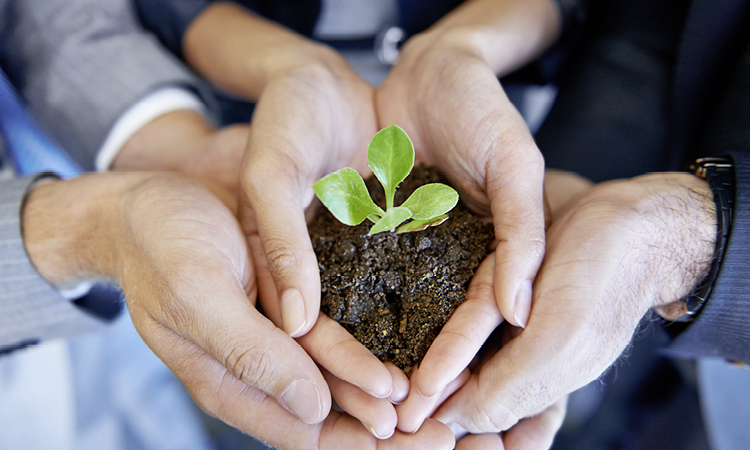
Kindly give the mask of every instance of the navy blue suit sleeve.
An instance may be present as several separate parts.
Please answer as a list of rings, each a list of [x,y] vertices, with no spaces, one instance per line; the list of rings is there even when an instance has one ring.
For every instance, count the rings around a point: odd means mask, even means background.
[[[706,356],[722,357],[728,360],[750,363],[750,207],[750,152],[735,152],[730,154],[734,161],[736,178],[735,209],[732,227],[725,256],[718,277],[711,294],[699,316],[685,331],[680,334],[666,351],[670,355],[686,358],[694,358]]]
[[[182,56],[182,39],[187,29],[196,17],[210,5],[210,0],[135,0],[139,17],[144,26],[157,35],[164,45],[177,55]]]
[[[138,16],[145,27],[158,36],[162,43],[175,54],[182,57],[182,43],[185,32],[192,23],[212,2],[212,0],[135,0]],[[236,2],[253,11],[258,11],[253,1],[244,0]]]

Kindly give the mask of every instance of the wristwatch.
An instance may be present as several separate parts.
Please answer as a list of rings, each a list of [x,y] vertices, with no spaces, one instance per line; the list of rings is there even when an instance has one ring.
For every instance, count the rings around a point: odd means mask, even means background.
[[[695,319],[703,307],[711,292],[719,272],[725,253],[732,222],[735,188],[734,166],[731,159],[711,157],[698,159],[691,165],[689,170],[699,177],[708,181],[716,207],[717,219],[717,235],[713,260],[707,275],[701,283],[684,299],[655,308],[658,314],[664,319],[674,322],[690,322]]]

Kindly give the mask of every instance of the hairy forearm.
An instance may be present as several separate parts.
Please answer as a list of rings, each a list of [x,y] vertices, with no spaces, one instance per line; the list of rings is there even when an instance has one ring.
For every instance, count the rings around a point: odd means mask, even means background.
[[[142,174],[94,174],[67,181],[54,180],[41,182],[28,194],[22,214],[22,225],[24,244],[31,261],[40,274],[58,288],[64,288],[85,280],[114,277],[116,273],[116,232],[118,225],[117,209],[119,196],[144,178]]]
[[[257,100],[269,82],[281,74],[309,65],[318,65],[336,70],[345,66],[343,59],[330,49],[250,12],[238,5],[226,2],[216,2],[207,8],[189,27],[183,40],[183,50],[186,59],[193,69],[218,86],[253,100]]]
[[[465,3],[438,22],[415,40],[422,40],[423,42],[412,46],[420,48],[443,47],[460,48],[468,51],[485,61],[497,75],[504,75],[522,66],[531,61],[545,50],[558,38],[561,28],[560,11],[553,0],[473,0]]]
[[[649,190],[649,177],[660,177],[663,188],[658,190],[652,190],[646,200],[639,203],[639,213],[642,214],[648,252],[639,259],[646,269],[646,273],[655,274],[649,277],[643,276],[645,281],[641,287],[646,292],[652,292],[651,306],[659,306],[679,300],[687,295],[706,277],[714,255],[717,232],[717,219],[714,202],[707,182],[691,174],[679,173],[668,173],[639,177],[633,181],[642,182],[642,189]]]
[[[713,256],[717,231],[715,207],[710,190],[706,181],[687,173],[657,173],[598,185],[587,194],[584,199],[572,208],[573,215],[567,214],[562,223],[580,213],[586,220],[585,227],[594,228],[600,223],[602,229],[615,230],[614,233],[598,235],[595,231],[584,236],[587,246],[607,241],[601,237],[606,235],[619,249],[616,258],[618,276],[612,278],[613,285],[609,292],[618,296],[622,302],[637,302],[641,311],[679,300],[688,294],[706,275]]]

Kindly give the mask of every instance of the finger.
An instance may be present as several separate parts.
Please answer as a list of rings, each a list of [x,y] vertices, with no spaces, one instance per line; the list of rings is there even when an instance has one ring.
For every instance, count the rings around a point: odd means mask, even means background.
[[[241,203],[240,213],[243,224],[252,223],[245,226],[249,239],[256,241],[251,247],[254,261],[258,264],[267,267],[273,278],[275,288],[274,297],[279,305],[284,329],[290,336],[297,337],[303,335],[311,329],[315,322],[320,305],[320,283],[317,262],[307,231],[303,206],[299,200],[300,193],[279,192],[289,188],[282,183],[273,183],[269,180],[265,180],[265,186],[247,196],[252,198]],[[247,206],[248,202],[254,205],[252,210]],[[285,204],[285,208],[278,208],[278,204]],[[272,199],[271,205],[267,204]]]
[[[297,143],[286,137],[277,142],[269,142],[268,136],[256,131],[251,137],[248,156],[243,164],[243,176],[241,181],[240,218],[244,229],[251,242],[253,258],[257,265],[267,267],[274,283],[274,296],[279,305],[284,329],[290,336],[297,337],[309,331],[315,323],[320,305],[320,281],[317,262],[308,233],[304,211],[313,198],[312,183],[319,173],[320,157],[312,146],[296,147]],[[268,151],[253,151],[261,148]]]
[[[467,382],[470,377],[470,370],[465,370],[455,379],[448,384],[441,393],[437,396],[437,400],[430,410],[427,415],[430,416],[439,408],[441,404],[457,391]]]
[[[207,413],[265,442],[280,448],[308,448],[317,441],[322,425],[309,425],[301,421],[291,414],[275,400],[264,392],[239,381],[233,374],[210,354],[199,346],[151,320],[141,320],[137,327],[149,347],[157,354],[182,382],[198,406]],[[293,429],[296,433],[288,433]]]
[[[194,400],[204,411],[238,429],[255,437],[273,447],[281,449],[316,448],[324,450],[359,448],[373,448],[385,450],[405,448],[421,450],[448,450],[453,448],[455,441],[449,429],[437,421],[428,421],[418,433],[411,435],[397,432],[388,440],[377,440],[356,418],[332,411],[323,423],[312,425],[301,422],[274,400],[263,392],[239,382],[222,364],[198,346],[152,320],[145,320],[142,327],[148,344],[183,383]]]
[[[434,412],[436,408],[462,386],[469,378],[470,374],[468,370],[464,370],[456,379],[452,381],[442,390],[431,398],[426,398],[421,395],[414,389],[411,390],[406,400],[402,404],[397,407],[398,419],[398,429],[407,433],[412,433],[418,430],[426,418]],[[414,367],[412,377],[416,376],[421,369]]]
[[[315,364],[296,342],[259,313],[247,298],[242,286],[235,280],[227,280],[225,275],[227,268],[212,267],[211,261],[203,260],[191,270],[186,263],[180,268],[182,276],[188,279],[203,279],[200,284],[196,283],[186,288],[173,286],[170,292],[179,300],[163,305],[153,317],[161,323],[204,349],[223,365],[236,379],[269,395],[306,423],[317,423],[324,419],[330,408],[330,394],[326,383]]]
[[[497,243],[495,271],[495,294],[499,309],[503,315],[512,325],[526,327],[531,310],[533,281],[541,265],[545,252],[545,232],[543,187],[544,165],[542,157],[525,127],[517,126],[513,138],[517,149],[511,162],[508,157],[491,159],[487,162],[486,185],[489,198]]]
[[[566,414],[567,402],[567,396],[538,415],[522,420],[516,425],[504,434],[503,439],[506,449],[511,450],[546,450],[551,447],[555,436],[562,425]]]
[[[496,433],[488,433],[484,434],[470,434],[457,441],[456,450],[503,450],[507,448],[504,444],[502,435]]]
[[[418,393],[427,398],[434,396],[459,375],[469,364],[492,332],[503,321],[495,301],[493,281],[495,254],[491,253],[480,265],[474,275],[468,288],[466,301],[459,306],[435,339],[420,365],[418,375],[412,377]]]
[[[472,433],[495,432],[508,429],[521,419],[539,413],[569,393],[595,379],[615,360],[625,347],[641,316],[606,296],[611,267],[603,269],[597,266],[597,261],[614,262],[615,269],[622,258],[607,254],[586,255],[586,249],[574,250],[581,245],[576,240],[571,247],[552,248],[538,279],[535,303],[536,312],[523,332],[509,342],[481,367],[479,374],[472,377],[463,388],[448,400],[433,417],[446,423],[455,421]],[[551,241],[556,228],[559,223],[551,227]]]
[[[328,384],[333,397],[337,404],[343,411],[360,420],[365,427],[378,439],[387,439],[394,434],[397,421],[396,411],[391,403],[386,399],[373,397],[355,386],[339,379],[332,375],[324,369],[322,373]]]
[[[377,441],[377,450],[415,449],[416,450],[452,450],[455,446],[455,440],[452,433],[448,427],[432,419],[428,419],[416,433],[412,434],[408,434],[396,431],[392,437],[387,440],[381,440]],[[336,448],[346,449],[361,448],[372,448],[367,446],[353,445],[349,446],[345,441],[338,440]]]
[[[393,383],[393,389],[391,394],[388,398],[393,404],[397,405],[406,400],[409,392],[409,380],[402,370],[390,362],[386,362],[385,365],[390,372]]]
[[[304,349],[318,364],[325,368],[336,377],[349,383],[377,398],[387,398],[393,391],[393,381],[390,370],[362,344],[358,341],[338,323],[321,313],[313,329],[305,335],[297,339]]]

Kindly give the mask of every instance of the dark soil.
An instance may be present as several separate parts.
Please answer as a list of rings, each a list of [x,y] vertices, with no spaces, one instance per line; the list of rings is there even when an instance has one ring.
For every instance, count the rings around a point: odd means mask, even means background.
[[[423,231],[400,234],[386,232],[370,236],[366,235],[372,223],[367,220],[356,227],[347,226],[335,219],[325,207],[320,207],[310,226],[310,232],[321,275],[323,312],[340,323],[382,361],[389,361],[409,373],[413,364],[418,364],[452,313],[466,298],[466,291],[474,271],[488,252],[488,245],[493,235],[491,225],[483,223],[460,202],[449,214],[450,218],[442,224]],[[415,168],[410,175],[397,189],[394,204],[399,206],[419,186],[434,182],[448,183],[435,171],[420,165]],[[385,207],[384,190],[373,176],[365,181],[375,202]]]

